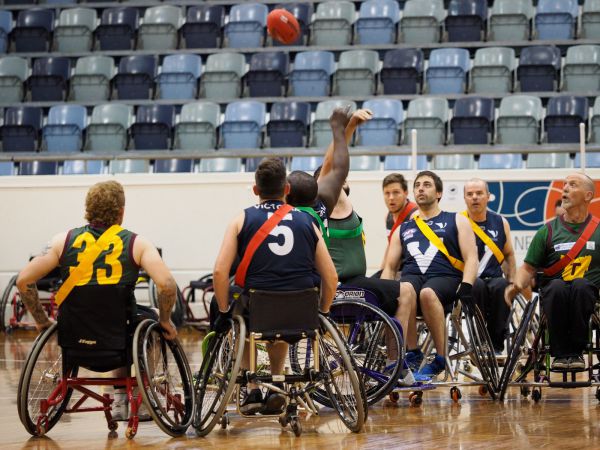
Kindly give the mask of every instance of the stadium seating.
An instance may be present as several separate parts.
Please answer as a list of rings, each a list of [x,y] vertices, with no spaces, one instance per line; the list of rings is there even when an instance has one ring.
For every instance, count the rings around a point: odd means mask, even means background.
[[[98,56],[94,55],[85,57],[78,58],[76,64],[73,74],[70,80],[70,99],[77,102],[100,101],[110,100],[111,91],[111,81],[116,73],[116,68],[113,58],[108,56]]]
[[[490,144],[493,137],[494,115],[494,100],[489,98],[477,97],[467,97],[456,100],[453,110],[453,116],[450,122],[450,125],[453,136],[454,144],[462,145],[469,144]]]
[[[194,102],[183,105],[178,122],[175,128],[175,148],[189,150],[201,150],[215,149],[217,145],[216,130],[220,123],[220,108],[218,104],[210,102]]]
[[[16,52],[47,52],[51,48],[52,34],[54,30],[55,14],[54,9],[38,9],[32,8],[19,11],[16,22],[11,34]]]
[[[380,72],[380,79],[383,86],[383,93],[389,95],[416,94],[421,92],[424,58],[422,49],[400,49],[388,50],[385,54],[382,68]]]
[[[335,70],[335,62],[333,53],[324,51],[308,51],[299,53],[295,56],[294,66],[289,75],[290,91],[291,95],[300,96],[329,96],[330,88],[331,77]]]
[[[273,40],[273,46],[298,45],[307,45],[311,20],[314,13],[314,8],[313,3],[282,3],[275,6],[277,8],[285,9],[293,14],[299,23],[301,32],[297,40],[289,44],[284,44],[276,40]]]
[[[242,90],[242,86],[241,81],[247,70],[245,58],[243,54],[237,53],[216,53],[208,56],[201,79],[201,96],[210,99],[216,98],[220,99],[227,98],[235,98],[240,97]]]
[[[446,11],[442,0],[409,0],[405,3],[400,22],[401,42],[409,44],[434,43],[440,42],[442,34],[442,25],[446,15]]]
[[[290,166],[291,171],[299,170],[308,172],[312,174],[316,169],[322,165],[323,161],[323,157],[313,156],[306,156],[302,157],[293,157]]]
[[[24,94],[24,84],[28,76],[29,70],[27,60],[23,58],[14,56],[5,56],[0,59],[0,101],[4,103],[16,103],[22,101]]]
[[[54,175],[58,174],[58,170],[59,164],[55,161],[24,161],[19,164],[19,175]]]
[[[472,68],[470,74],[470,91],[476,93],[502,94],[511,92],[513,88],[514,71],[516,66],[515,52],[514,49],[505,47],[489,47],[487,48],[481,48],[476,51]]]
[[[359,156],[350,156],[350,170],[355,171],[369,171],[380,170],[381,160],[379,156],[363,155]]]
[[[469,50],[457,48],[445,48],[443,49],[436,49],[431,52],[429,60],[429,66],[426,72],[427,89],[430,94],[441,94],[464,93],[467,85],[467,74],[470,68]]]
[[[243,4],[237,4],[232,7],[229,14],[229,20],[224,27],[224,34],[228,47],[238,48],[261,47],[264,41],[266,21],[268,10],[266,5],[258,3],[245,3]]]
[[[520,169],[523,165],[522,155],[519,153],[504,153],[496,154],[489,153],[480,155],[478,167],[480,169]]]
[[[205,158],[200,160],[199,167],[199,172],[240,172],[242,167],[241,159],[237,158],[220,158]]]
[[[600,0],[585,0],[583,6],[581,22],[581,38],[588,39],[600,39]]]
[[[411,101],[408,106],[403,129],[403,140],[407,145],[412,143],[411,130],[416,128],[418,145],[422,147],[430,145],[442,145],[446,143],[446,130],[449,113],[447,100],[433,97],[422,97]]]
[[[0,176],[10,176],[14,174],[14,166],[12,162],[10,161],[0,161]]]
[[[270,112],[270,119],[267,125],[267,131],[270,141],[270,147],[304,147],[306,144],[311,111],[309,103],[303,102],[281,102],[272,104]]]
[[[520,91],[525,92],[554,91],[557,86],[561,65],[561,56],[560,49],[554,46],[536,46],[532,47],[526,47],[522,49],[517,70],[517,75],[520,85]]]
[[[116,152],[126,150],[128,143],[128,131],[133,121],[133,109],[131,106],[113,102],[108,104],[98,105],[93,108],[89,124],[86,130],[86,139],[85,150],[100,152]]]
[[[596,97],[594,104],[593,109],[591,120],[591,137],[590,141],[594,143],[600,143],[600,97]]]
[[[354,4],[348,1],[336,0],[322,2],[318,4],[314,18],[311,24],[311,41],[312,45],[321,46],[335,46],[348,45],[352,44],[353,27],[356,17],[356,13]]]
[[[487,24],[488,9],[487,0],[451,0],[448,7],[448,14],[445,21],[445,27],[448,34],[448,40],[451,42],[480,41],[485,35]]]
[[[169,149],[172,131],[175,121],[175,107],[171,105],[158,105],[141,105],[137,107],[136,115],[136,119],[130,130],[131,136],[136,150],[150,150]]]
[[[379,70],[379,61],[378,52],[371,50],[349,50],[341,53],[339,59],[336,71],[334,75],[334,85],[333,94],[342,96],[371,95],[375,94],[377,74]]]
[[[543,113],[542,104],[540,98],[531,96],[521,95],[505,97],[501,100],[496,126],[496,143],[501,144],[511,144],[515,145],[528,144],[534,144],[538,143],[540,136],[540,123]]]
[[[50,108],[48,115],[47,122],[42,131],[42,138],[43,148],[50,152],[79,152],[82,147],[83,133],[86,126],[87,114],[85,107],[78,105],[56,105]]]
[[[59,20],[54,32],[54,43],[56,51],[65,53],[86,52],[92,50],[93,40],[93,35],[96,28],[97,20],[97,14],[95,9],[89,8],[74,8],[62,10],[59,16]]]
[[[360,5],[359,16],[356,22],[356,43],[365,45],[388,44],[394,43],[396,39],[396,31],[397,25],[400,19],[400,9],[396,0],[365,0]]]
[[[105,161],[99,160],[68,160],[63,163],[63,169],[62,173],[65,175],[74,175],[97,174],[102,174],[104,170]]]
[[[596,92],[600,90],[600,45],[581,45],[569,47],[567,51],[563,73],[563,82],[562,91],[592,92]]]
[[[139,22],[139,10],[134,7],[120,7],[118,8],[111,8],[104,10],[101,17],[101,21],[96,30],[96,35],[99,47],[101,51],[120,50],[131,50],[134,45]]]
[[[161,5],[147,8],[144,14],[143,21],[139,27],[138,32],[138,48],[145,50],[165,50],[177,48],[179,39],[179,29],[184,21],[183,12],[178,6],[168,5]]]
[[[27,81],[30,96],[32,101],[62,101],[66,99],[68,82],[70,77],[71,63],[69,58],[65,57],[45,57],[35,59],[33,63],[32,72]]]
[[[600,153],[596,152],[594,153],[586,153],[586,165],[585,163],[586,168],[600,168]],[[574,163],[574,168],[581,168],[581,157],[580,153],[576,153]]]
[[[194,167],[194,161],[190,159],[180,159],[174,158],[172,159],[159,159],[155,161],[153,168],[154,173],[188,173],[193,171]]]
[[[185,48],[216,48],[220,46],[222,39],[222,30],[225,20],[225,9],[224,5],[201,4],[203,5],[191,6],[187,9],[186,20],[181,29],[182,38]]]
[[[198,89],[198,81],[200,77],[202,69],[202,63],[200,55],[190,54],[172,54],[164,58],[160,73],[156,78],[158,91],[157,97],[161,99],[192,99],[196,98]]]
[[[544,122],[548,143],[576,143],[580,141],[579,123],[584,123],[587,127],[589,108],[588,100],[586,97],[564,96],[552,97],[548,102],[546,114]]]
[[[490,16],[489,35],[487,39],[497,41],[529,40],[531,33],[531,23],[534,13],[533,6],[531,0],[495,0],[491,12]]]
[[[535,18],[535,26],[537,39],[543,40],[572,39],[575,37],[575,33],[578,16],[579,8],[577,0],[538,0]]]
[[[38,107],[20,106],[6,108],[4,111],[4,121],[0,131],[2,139],[2,150],[5,152],[32,152],[37,150],[39,132],[42,126],[43,114],[42,109]]]
[[[260,148],[262,144],[262,133],[266,118],[266,107],[264,103],[256,101],[240,101],[229,103],[226,108],[225,113],[224,120],[221,126],[222,146],[225,148]]]
[[[0,53],[6,53],[8,49],[10,41],[9,40],[9,36],[12,30],[12,14],[10,11],[0,10]]]
[[[110,161],[109,166],[109,173],[113,174],[124,173],[148,173],[150,168],[149,160],[139,159],[125,159],[123,160],[114,160]]]
[[[475,160],[473,155],[469,154],[438,154],[433,157],[432,161],[433,169],[436,170],[471,170],[475,168]]]
[[[398,100],[388,99],[373,99],[363,103],[362,108],[371,110],[373,114],[372,119],[362,124],[357,131],[357,145],[368,146],[390,146],[397,145],[399,141],[400,128],[404,120],[402,103]]]
[[[255,97],[270,96],[277,97],[285,94],[285,82],[289,69],[289,54],[279,51],[271,52],[257,53],[253,54],[250,60],[249,70],[246,74],[246,81],[248,89],[248,93],[250,97]]]
[[[332,134],[329,119],[334,109],[338,107],[350,107],[351,112],[357,109],[356,102],[343,100],[326,100],[318,103],[315,112],[315,117],[311,125],[311,145],[325,149],[329,145],[332,140]]]
[[[115,85],[118,99],[149,99],[153,98],[155,78],[157,74],[158,58],[154,55],[132,55],[121,58],[119,65],[119,70],[117,74],[114,78],[114,85]]]
[[[408,155],[386,155],[384,162],[384,170],[388,171],[393,170],[412,170],[412,157]],[[417,170],[423,170],[427,169],[427,157],[424,155],[417,155]]]

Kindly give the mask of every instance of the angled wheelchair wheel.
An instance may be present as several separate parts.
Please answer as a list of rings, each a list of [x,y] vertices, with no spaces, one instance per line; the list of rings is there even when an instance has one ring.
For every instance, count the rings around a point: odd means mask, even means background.
[[[19,417],[27,432],[34,436],[40,436],[52,429],[59,420],[67,406],[72,394],[72,388],[67,389],[64,398],[59,397],[56,405],[49,405],[46,415],[41,413],[41,401],[49,398],[59,387],[63,377],[62,352],[58,342],[58,327],[56,323],[37,337],[28,356],[20,378],[18,390],[18,411]],[[77,368],[73,368],[68,375],[73,377],[77,376]]]
[[[358,368],[359,375],[364,385],[368,406],[374,404],[389,394],[397,384],[404,361],[404,346],[401,331],[389,316],[379,308],[364,301],[348,299],[334,301],[330,316],[345,339],[351,354]],[[395,365],[386,368],[386,361],[395,360]]]
[[[538,297],[536,297],[525,306],[524,312],[514,336],[511,347],[508,350],[508,356],[499,381],[499,395],[500,401],[503,401],[509,385],[512,380],[515,370],[524,353],[528,333],[530,333],[531,325],[536,309]]]
[[[144,402],[155,422],[166,433],[174,437],[183,435],[192,421],[195,401],[191,371],[186,357],[178,341],[167,341],[162,335],[160,326],[157,322],[147,319],[140,323],[136,329],[133,342],[133,357],[137,381]]]
[[[17,276],[15,275],[10,279],[3,292],[0,302],[0,329],[4,331],[10,330],[13,325],[21,321],[26,313],[26,309],[20,298],[20,296],[16,286],[16,282]]]
[[[194,387],[197,405],[193,425],[198,436],[206,436],[220,420],[236,387],[236,380],[242,361],[246,331],[244,320],[237,315],[231,321],[229,333],[213,335],[203,359],[199,372],[197,373]]]

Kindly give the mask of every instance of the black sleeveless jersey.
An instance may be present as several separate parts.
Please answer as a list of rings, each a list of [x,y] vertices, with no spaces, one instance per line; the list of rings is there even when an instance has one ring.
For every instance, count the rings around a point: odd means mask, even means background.
[[[478,277],[485,278],[498,277],[502,277],[503,273],[499,262],[492,252],[479,237],[475,235],[476,245],[477,243],[479,265],[478,270]],[[480,227],[490,238],[497,246],[502,251],[506,243],[506,238],[502,216],[488,210],[485,222],[476,222]]]

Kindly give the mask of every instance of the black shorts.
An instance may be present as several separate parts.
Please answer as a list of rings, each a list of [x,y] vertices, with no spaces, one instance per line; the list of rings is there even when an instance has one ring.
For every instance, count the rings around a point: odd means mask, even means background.
[[[361,276],[357,276],[345,280],[341,283],[344,286],[361,288],[372,292],[376,296],[379,301],[379,305],[384,312],[390,316],[395,316],[398,307],[399,287],[399,282],[395,280],[391,280]]]
[[[423,289],[428,288],[433,290],[443,306],[449,306],[453,304],[456,299],[456,292],[461,280],[460,278],[450,277],[438,277],[428,278],[424,276],[416,275],[402,275],[401,278],[400,283],[410,283],[417,294],[417,300],[419,300],[419,294]]]

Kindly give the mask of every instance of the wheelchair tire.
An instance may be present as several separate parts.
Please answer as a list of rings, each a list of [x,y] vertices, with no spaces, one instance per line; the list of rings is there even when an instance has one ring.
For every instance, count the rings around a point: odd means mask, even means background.
[[[344,299],[337,300],[332,304],[330,316],[343,336],[358,368],[359,376],[364,385],[367,403],[370,407],[386,396],[396,387],[404,361],[404,344],[402,334],[391,318],[379,308],[369,303],[360,300]],[[391,342],[398,350],[399,357],[395,366],[384,373],[388,356],[387,347]]]
[[[58,326],[55,322],[51,327],[37,337],[28,356],[19,381],[18,394],[18,411],[19,417],[27,432],[34,436],[39,436],[49,432],[59,420],[67,406],[71,397],[73,390],[69,387],[63,400],[57,405],[49,409],[46,424],[43,430],[38,429],[37,423],[39,415],[39,401],[48,397],[60,382],[63,376],[62,353],[58,343]],[[75,366],[68,376],[77,376],[77,369]]]
[[[228,333],[214,335],[208,346],[208,350],[203,360],[195,381],[194,386],[197,407],[194,417],[193,425],[198,436],[206,436],[220,420],[236,387],[236,381],[240,368],[242,360],[246,335],[245,321],[239,316],[235,316],[231,321],[231,326]]]
[[[527,335],[530,330],[530,322],[532,319],[535,312],[538,300],[536,296],[532,301],[527,304],[520,323],[516,331],[515,336],[512,342],[512,346],[508,350],[508,356],[499,381],[499,397],[500,401],[503,401],[517,365],[522,356]]]
[[[16,288],[16,284],[17,274],[10,279],[3,292],[0,304],[0,330],[7,331],[11,329],[11,320],[13,316],[16,316],[16,320],[20,321],[26,312],[26,309],[20,300],[18,292]]]
[[[162,335],[159,324],[155,321],[148,319],[138,325],[135,332],[133,342],[133,357],[137,381],[144,403],[157,425],[167,434],[174,437],[183,435],[191,423],[193,416],[195,400],[191,370],[182,348],[177,340],[167,341]]]

